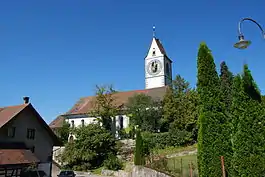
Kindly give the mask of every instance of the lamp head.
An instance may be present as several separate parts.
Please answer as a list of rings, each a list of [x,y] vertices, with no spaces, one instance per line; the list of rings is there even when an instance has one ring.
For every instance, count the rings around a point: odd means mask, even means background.
[[[234,44],[234,47],[240,49],[246,49],[251,43],[251,41],[249,41],[245,40],[243,35],[242,34],[238,36],[239,40],[238,42]]]

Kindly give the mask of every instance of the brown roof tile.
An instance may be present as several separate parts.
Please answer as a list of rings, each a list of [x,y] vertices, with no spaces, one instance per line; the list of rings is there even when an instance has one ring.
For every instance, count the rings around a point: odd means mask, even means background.
[[[50,123],[49,126],[51,128],[57,128],[62,126],[63,125],[64,117],[60,115],[61,116],[59,116]]]
[[[140,94],[141,93],[146,94],[156,99],[162,99],[166,91],[166,87],[161,87],[159,88],[148,89],[140,90],[135,90],[131,91],[119,92],[115,93],[114,96],[116,103],[116,105],[120,106],[121,105],[125,105],[128,101],[128,99],[136,94]],[[93,104],[96,98],[96,96],[90,96],[88,97],[84,97],[79,100],[66,114],[66,115],[73,114],[83,114],[88,113],[88,112],[93,110]]]
[[[29,150],[23,149],[0,149],[0,165],[8,165],[21,164],[25,164],[36,163],[40,162],[38,158]]]
[[[0,128],[6,124],[8,122],[15,116],[19,113],[26,107],[29,105],[27,104],[22,104],[24,105],[19,105],[6,107],[0,108]]]

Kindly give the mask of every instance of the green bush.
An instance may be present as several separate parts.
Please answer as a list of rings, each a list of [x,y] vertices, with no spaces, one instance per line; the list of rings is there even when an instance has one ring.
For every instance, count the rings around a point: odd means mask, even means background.
[[[148,155],[151,151],[151,150],[155,148],[159,149],[163,149],[167,147],[176,146],[180,146],[190,144],[192,141],[192,132],[182,131],[175,129],[177,130],[171,130],[170,132],[158,133],[154,133],[146,132],[142,133],[143,139],[143,145],[144,153]]]
[[[140,130],[137,130],[136,133],[136,142],[134,156],[134,164],[137,165],[144,165],[145,157],[143,146],[143,141],[142,136]]]
[[[104,167],[109,170],[112,170],[117,171],[122,169],[123,168],[123,164],[121,160],[117,158],[118,157],[112,154],[111,154],[107,157],[109,158],[105,160],[104,163]]]

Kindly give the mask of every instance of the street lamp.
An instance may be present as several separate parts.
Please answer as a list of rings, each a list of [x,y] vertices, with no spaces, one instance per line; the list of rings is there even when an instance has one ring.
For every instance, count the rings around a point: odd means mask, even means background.
[[[235,46],[233,47],[240,49],[246,49],[251,43],[251,41],[249,40],[245,40],[244,37],[243,33],[241,31],[242,22],[246,21],[250,21],[255,23],[258,26],[262,33],[263,38],[265,39],[265,33],[263,29],[259,23],[254,20],[250,18],[244,18],[240,20],[238,26],[238,37],[239,41],[233,45]]]

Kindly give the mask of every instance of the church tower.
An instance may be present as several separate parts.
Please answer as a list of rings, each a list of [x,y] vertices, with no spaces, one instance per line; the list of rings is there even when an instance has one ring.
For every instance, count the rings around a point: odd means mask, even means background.
[[[164,48],[162,44],[158,38],[156,38],[155,33],[155,27],[153,27],[153,36],[150,48],[145,59],[145,88],[148,89],[166,86],[171,84],[172,82],[172,61],[168,58]]]

